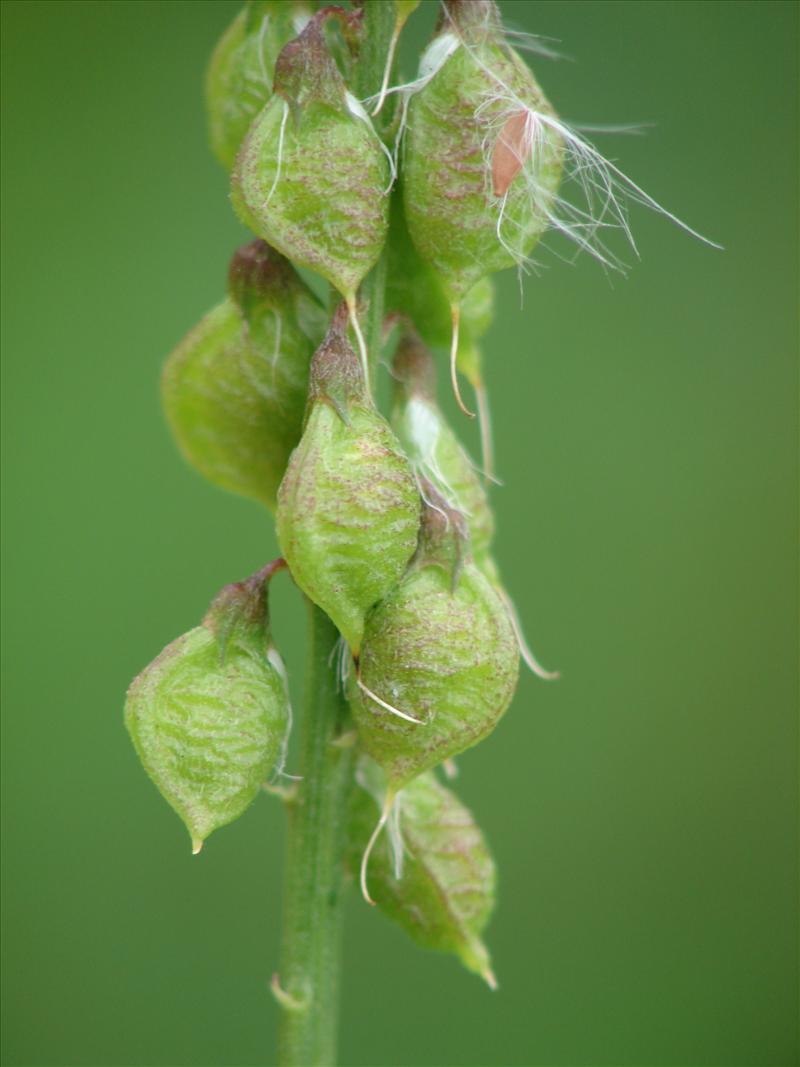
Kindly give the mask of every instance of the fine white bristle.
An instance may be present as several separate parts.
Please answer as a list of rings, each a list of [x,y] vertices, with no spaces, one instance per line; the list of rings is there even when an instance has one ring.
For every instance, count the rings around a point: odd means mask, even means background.
[[[503,30],[503,35],[506,42],[518,51],[525,51],[543,58],[555,61],[571,58],[551,45],[561,43],[556,39],[534,34],[504,25]]]
[[[283,110],[279,132],[278,146],[275,175],[265,202],[268,204],[274,193],[279,181],[281,169],[286,125],[288,120],[289,112],[289,106],[285,99],[282,103]]]
[[[423,460],[412,465],[418,490],[425,505],[443,516],[445,523],[445,528],[449,530],[450,518],[449,513],[426,493],[425,480],[435,483],[435,478],[429,477],[434,471],[434,464]],[[440,479],[438,488],[442,488],[444,480]],[[452,499],[455,494],[450,489],[449,495]]]
[[[464,43],[475,61],[490,78],[492,85],[476,108],[475,117],[486,129],[483,146],[487,172],[491,173],[492,157],[504,131],[510,122],[524,118],[520,135],[515,144],[503,141],[504,151],[516,154],[519,173],[514,182],[524,182],[532,212],[551,228],[561,233],[608,268],[623,270],[624,264],[603,241],[604,230],[620,229],[634,252],[638,253],[627,215],[627,203],[638,203],[660,214],[698,240],[715,248],[721,247],[699,233],[661,205],[570,126],[554,116],[531,107],[487,65],[473,47]],[[515,225],[506,213],[509,189],[495,198],[497,236],[512,258],[523,268],[527,260],[515,242]],[[562,191],[554,194],[541,183],[540,170],[543,159],[560,145],[564,153],[566,165]],[[578,190],[577,200],[568,199],[570,188]]]
[[[466,407],[461,394],[458,380],[457,359],[459,335],[460,309],[458,303],[451,306],[451,320],[452,324],[450,358],[450,370],[451,382],[455,399],[460,410],[471,419],[476,415]]]
[[[405,851],[401,828],[401,810],[403,793],[400,792],[396,794],[387,824],[387,830],[392,859],[394,877],[399,881],[402,877]]]
[[[481,379],[475,388],[477,403],[481,445],[482,472],[486,483],[496,481],[494,470],[494,453],[491,418],[488,395],[485,385]]]
[[[380,92],[376,96],[368,98],[363,102],[369,106],[377,101],[379,106],[372,112],[376,115],[388,95],[398,93],[402,95],[399,120],[392,153],[394,168],[393,172],[396,176],[400,148],[406,128],[409,101],[414,94],[423,89],[459,46],[460,42],[454,33],[445,33],[437,36],[431,43],[421,57],[417,78],[412,81],[392,86],[382,87]]]
[[[381,111],[387,95],[389,79],[398,41],[403,25],[402,21],[396,20],[385,62],[383,78],[376,105],[370,114],[377,116]]]
[[[365,385],[369,391],[370,381],[368,355],[366,343],[359,323],[354,295],[346,298],[346,302],[348,313],[350,323],[356,338],[361,361]]]
[[[515,637],[517,641],[521,657],[530,670],[538,677],[548,682],[560,679],[560,672],[549,671],[542,666],[531,650],[525,638],[516,608],[511,598],[504,589],[500,589],[499,594],[506,607]]]
[[[344,94],[348,109],[352,115],[365,123],[377,140],[381,149],[387,158],[390,169],[390,180],[384,191],[384,195],[389,194],[397,176],[396,156],[384,143],[373,126],[370,116],[360,101],[348,91]]]
[[[362,895],[367,902],[374,906],[376,902],[370,895],[367,878],[369,859],[382,830],[390,816],[394,799],[393,794],[387,791],[383,809],[374,829],[364,850],[361,861],[359,882]]]
[[[292,775],[285,772],[285,767],[288,755],[293,723],[293,712],[289,693],[288,674],[283,660],[276,648],[272,645],[267,651],[267,659],[281,679],[285,695],[287,711],[287,721],[279,752],[278,759],[273,772],[272,780],[282,777],[294,781],[302,780],[301,776]]]
[[[424,721],[398,709],[385,701],[376,694],[364,684],[360,677],[356,676],[356,683],[359,689],[370,699],[378,705],[392,714],[406,721],[420,725],[424,725]]]

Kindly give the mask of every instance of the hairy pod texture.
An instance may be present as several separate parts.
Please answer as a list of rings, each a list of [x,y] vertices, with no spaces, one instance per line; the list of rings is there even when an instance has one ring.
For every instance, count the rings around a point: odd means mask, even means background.
[[[209,833],[241,816],[270,774],[281,751],[290,714],[284,666],[269,636],[265,581],[257,577],[225,588],[217,597],[203,623],[172,642],[132,683],[126,699],[125,722],[144,769],[189,830],[194,852],[198,852]]]
[[[524,123],[529,112],[553,112],[526,63],[505,43],[494,2],[447,3],[438,33],[421,62],[422,87],[410,99],[405,147],[403,186],[406,215],[411,236],[422,259],[441,276],[451,303],[457,303],[483,275],[523,262],[548,224],[548,209],[560,181],[562,149],[557,134],[548,131],[536,145],[536,158],[531,161]],[[497,153],[519,163],[518,168],[505,164],[502,185],[497,182]],[[536,174],[523,175],[524,166],[533,164]]]
[[[312,14],[312,4],[303,0],[249,0],[224,33],[212,55],[206,75],[206,98],[211,148],[221,164],[230,172],[239,148],[252,122],[272,93],[272,73],[279,51],[301,30]]]
[[[420,511],[419,496],[409,463],[389,425],[376,409],[365,387],[361,365],[346,336],[345,318],[340,309],[323,344],[314,357],[305,430],[290,462],[278,495],[277,528],[281,549],[301,590],[330,616],[356,656],[360,649],[366,613],[398,582],[416,548]]]
[[[364,109],[348,91],[324,38],[323,23],[329,14],[325,8],[310,20],[301,34],[283,48],[275,67],[274,94],[251,126],[237,158],[232,181],[232,203],[244,223],[297,264],[315,271],[351,301],[360,283],[381,255],[388,227],[390,168],[384,147]]]
[[[481,938],[494,906],[496,875],[495,866],[486,842],[471,813],[452,791],[439,783],[431,771],[414,778],[395,798],[393,817],[396,828],[394,843],[388,834],[376,845],[370,860],[370,890],[378,908],[399,925],[423,948],[455,954],[469,970],[478,973],[494,986],[488,951]],[[357,786],[352,795],[348,833],[348,859],[351,870],[357,873],[363,853],[384,802],[387,781],[375,763],[364,756],[359,762],[356,777]]]
[[[360,660],[360,678],[368,689],[385,703],[420,721],[410,722],[377,702],[361,689],[353,692],[353,713],[362,747],[385,770],[392,789],[401,788],[417,775],[476,744],[491,732],[511,701],[518,678],[518,647],[506,608],[490,584],[473,563],[458,528],[458,516],[438,506],[425,505],[418,552],[402,580],[367,616]]]
[[[325,315],[318,301],[285,258],[259,240],[240,248],[229,266],[229,297],[209,313],[169,356],[162,375],[162,401],[170,425],[184,457],[212,483],[275,507],[277,490],[291,454],[301,435],[311,357],[325,330]]]

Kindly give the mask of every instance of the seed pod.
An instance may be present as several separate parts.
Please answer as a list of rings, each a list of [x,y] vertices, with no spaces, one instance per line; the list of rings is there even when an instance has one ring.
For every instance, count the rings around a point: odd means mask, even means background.
[[[512,699],[518,676],[517,644],[505,607],[469,555],[466,527],[460,514],[449,511],[432,486],[426,486],[422,524],[418,552],[401,582],[368,614],[359,664],[358,692],[354,692],[353,713],[363,747],[385,770],[393,793],[424,771],[471,746],[490,733]]]
[[[413,474],[393,432],[374,406],[368,394],[359,362],[347,339],[344,304],[335,315],[328,336],[313,358],[306,423],[301,441],[292,456],[278,495],[277,528],[281,549],[300,588],[327,613],[347,640],[354,655],[358,655],[366,612],[391,589],[400,578],[416,547],[420,505]]]
[[[396,798],[392,818],[396,826],[395,844],[399,855],[393,857],[389,838],[378,843],[372,853],[369,874],[370,889],[376,905],[391,919],[399,923],[419,945],[428,949],[452,953],[459,957],[467,969],[481,975],[492,988],[497,988],[487,949],[481,937],[494,906],[496,874],[494,863],[484,838],[473,817],[453,792],[441,785],[431,771],[414,779]],[[362,856],[383,803],[386,787],[384,775],[374,762],[363,756],[356,771],[357,788],[352,791],[348,834],[348,865],[355,875],[359,871]]]
[[[219,41],[212,55],[206,75],[206,96],[211,146],[214,153],[227,171],[232,168],[239,148],[251,123],[272,94],[272,73],[278,55],[283,46],[300,32],[312,14],[311,4],[302,0],[248,0]]]
[[[262,241],[253,241],[234,254],[229,275],[229,297],[208,314],[171,354],[163,370],[162,397],[167,417],[182,453],[190,463],[215,485],[261,501],[273,510],[278,487],[291,452],[299,440],[308,385],[308,369],[314,348],[324,334],[324,310],[288,262]]]
[[[290,716],[285,670],[269,633],[266,584],[269,568],[250,579],[224,588],[212,604],[203,624],[174,640],[133,682],[128,692],[125,710],[126,725],[145,770],[191,834],[193,852],[199,852],[208,834],[238,817],[249,806],[282,752]]]
[[[250,129],[239,154],[233,174],[232,201],[242,221],[298,265],[310,268],[328,280],[348,301],[352,314],[356,288],[380,256],[387,232],[390,171],[386,150],[361,105],[347,90],[323,36],[323,21],[338,9],[323,9],[313,17],[299,36],[283,48],[275,66],[274,93]]]
[[[505,42],[494,0],[449,0],[437,35],[420,64],[428,79],[409,101],[403,189],[409,230],[420,255],[442,278],[451,301],[457,303],[481,276],[524,260],[548,223],[548,206],[559,184],[562,149],[558,135],[544,127],[534,147],[526,121],[531,113],[554,114],[528,67]],[[531,201],[532,180],[539,191],[540,204]],[[432,63],[440,64],[431,77],[427,72]],[[517,180],[524,166],[529,168],[525,178]]]
[[[458,405],[471,416],[460,395],[456,372],[460,301],[485,274],[523,263],[553,217],[552,206],[561,176],[562,140],[555,127],[542,122],[540,117],[554,114],[529,68],[503,39],[502,28],[494,0],[446,0],[438,33],[420,62],[420,77],[408,107],[403,189],[408,229],[422,259],[440,275],[452,309],[451,379]]]

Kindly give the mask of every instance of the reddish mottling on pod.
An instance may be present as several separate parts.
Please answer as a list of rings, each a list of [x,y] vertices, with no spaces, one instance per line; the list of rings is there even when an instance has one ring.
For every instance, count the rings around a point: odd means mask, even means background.
[[[282,769],[291,718],[285,668],[270,635],[267,586],[273,574],[284,565],[277,559],[251,578],[225,587],[215,599],[201,624],[173,641],[130,685],[125,706],[125,723],[145,771],[189,830],[195,855],[211,832],[237,818],[246,810],[275,766]]]
[[[310,0],[248,0],[221,37],[213,53],[206,75],[206,98],[211,146],[214,153],[228,171],[233,166],[237,152],[251,124],[272,94],[273,69],[277,57],[284,45],[293,38],[312,15],[313,7]]]
[[[420,511],[419,496],[409,462],[388,423],[376,409],[365,384],[361,364],[348,339],[346,329],[346,309],[342,305],[312,362],[304,434],[290,461],[278,495],[277,529],[280,546],[298,585],[335,623],[355,656],[359,652],[366,613],[391,590],[403,574],[416,546]]]
[[[309,365],[316,345],[324,334],[327,317],[323,307],[286,258],[263,241],[255,239],[238,250],[234,255],[228,272],[228,297],[207,314],[167,358],[162,377],[162,395],[165,413],[180,449],[188,462],[216,486],[251,497],[274,509],[277,490],[291,453],[300,438],[308,385]]]
[[[316,13],[297,37],[284,46],[276,61],[272,96],[253,121],[239,151],[232,175],[231,200],[242,222],[298,265],[315,271],[332,284],[348,302],[352,314],[357,288],[381,255],[388,227],[388,196],[393,160],[357,98],[350,92],[327,43],[324,28],[329,19],[338,19],[347,38],[351,22],[342,8],[326,7]]]
[[[469,748],[490,733],[510,703],[518,677],[518,649],[507,611],[496,592],[471,559],[465,521],[458,512],[453,511],[430,484],[423,484],[424,509],[418,550],[403,579],[369,615],[365,627],[353,713],[363,748],[385,769],[390,790],[396,792],[420,773]]]
[[[469,970],[480,975],[492,989],[497,988],[488,951],[482,937],[494,905],[496,877],[495,866],[486,841],[471,813],[452,791],[441,785],[430,771],[417,778],[402,791],[397,803],[396,833],[374,847],[369,869],[369,886],[378,908],[425,948],[455,954]],[[383,806],[386,789],[385,777],[373,762],[362,755],[356,770],[356,786],[350,795],[348,864],[355,875],[359,871],[364,852]]]

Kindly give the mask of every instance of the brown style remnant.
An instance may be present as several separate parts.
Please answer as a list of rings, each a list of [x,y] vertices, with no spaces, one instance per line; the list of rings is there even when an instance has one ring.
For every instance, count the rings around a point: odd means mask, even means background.
[[[528,112],[523,109],[511,115],[505,123],[497,139],[492,156],[492,178],[494,195],[498,197],[504,196],[516,176],[521,170],[530,154],[531,146],[525,135],[528,116]]]

